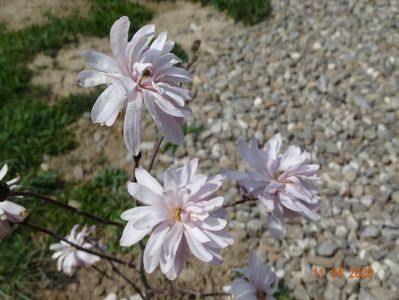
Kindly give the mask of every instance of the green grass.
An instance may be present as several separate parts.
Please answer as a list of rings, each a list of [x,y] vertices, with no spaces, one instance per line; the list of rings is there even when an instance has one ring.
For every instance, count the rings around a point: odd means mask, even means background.
[[[14,32],[5,31],[4,26],[0,26],[0,115],[0,165],[8,162],[10,169],[10,178],[18,172],[22,178],[22,185],[39,192],[51,194],[65,202],[71,199],[77,200],[82,204],[82,208],[102,216],[118,220],[121,211],[132,206],[132,201],[126,192],[125,183],[128,175],[119,170],[106,170],[90,182],[74,184],[61,181],[56,173],[38,171],[42,160],[44,155],[58,155],[66,152],[75,147],[77,143],[67,126],[78,118],[84,111],[89,111],[98,95],[98,91],[87,95],[74,95],[63,99],[53,106],[46,104],[51,96],[48,88],[29,85],[32,74],[27,66],[39,52],[43,52],[48,55],[55,56],[57,51],[69,43],[76,42],[79,35],[104,37],[109,35],[109,30],[114,21],[122,15],[127,15],[131,21],[131,33],[149,21],[152,15],[150,11],[143,7],[126,0],[91,0],[91,11],[87,17],[73,16],[61,19],[51,18],[49,22],[41,26],[33,26]],[[51,261],[47,248],[48,242],[55,242],[40,234],[36,234],[22,228],[16,228],[15,233],[0,242],[0,299],[32,299],[39,282],[43,279],[44,270],[55,269],[55,262]],[[73,224],[88,224],[87,220],[75,216],[32,199],[16,200],[29,209],[32,222],[55,230],[65,236]],[[107,229],[106,235],[115,237],[121,234],[114,229]],[[115,242],[108,245],[111,251],[116,248],[117,238]],[[100,226],[100,235],[104,235]]]
[[[266,20],[270,16],[272,9],[271,0],[199,0],[203,5],[211,4],[220,10],[225,12],[237,21],[240,21],[247,25],[252,25],[260,22]]]

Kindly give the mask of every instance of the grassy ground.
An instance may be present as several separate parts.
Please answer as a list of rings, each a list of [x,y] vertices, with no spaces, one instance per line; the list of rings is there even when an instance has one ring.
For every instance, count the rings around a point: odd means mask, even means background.
[[[73,16],[61,19],[52,19],[46,25],[29,27],[15,32],[0,31],[0,116],[0,164],[8,163],[10,168],[10,177],[18,172],[22,178],[22,184],[43,192],[47,192],[66,202],[71,199],[79,199],[84,210],[95,211],[100,215],[118,220],[120,214],[130,202],[124,190],[127,174],[120,170],[110,169],[100,174],[91,182],[76,184],[61,182],[57,174],[40,171],[39,167],[44,155],[58,155],[66,152],[76,145],[73,134],[67,130],[67,125],[73,122],[85,111],[89,111],[98,93],[82,95],[72,95],[51,106],[46,103],[50,97],[48,88],[29,85],[32,74],[26,65],[40,52],[50,55],[56,55],[57,51],[69,43],[76,41],[78,34],[101,37],[109,35],[109,29],[115,19],[125,14],[133,20],[132,33],[150,20],[152,15],[146,8],[124,0],[113,1],[101,0],[91,0],[92,8],[88,17]],[[43,277],[43,273],[49,260],[43,246],[49,241],[42,236],[33,236],[30,232],[18,228],[16,233],[0,243],[0,299],[27,299],[33,296],[32,292]],[[87,221],[63,213],[59,210],[28,200],[21,200],[22,204],[29,208],[32,221],[43,226],[47,226],[65,234],[73,224]],[[115,245],[109,245],[111,252]]]

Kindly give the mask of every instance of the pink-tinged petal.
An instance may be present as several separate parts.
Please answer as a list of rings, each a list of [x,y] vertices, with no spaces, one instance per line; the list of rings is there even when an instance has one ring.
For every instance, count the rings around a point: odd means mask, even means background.
[[[282,239],[282,238],[284,234],[284,224],[282,219],[277,217],[273,215],[269,215],[268,218],[267,222],[267,226],[268,230],[273,237],[277,239]]]
[[[64,259],[70,254],[67,252],[65,253],[61,256],[58,258],[57,263],[57,271],[62,271],[62,270]]]
[[[210,197],[212,197],[215,192],[219,189],[223,182],[224,176],[220,175],[215,175],[217,176],[208,177],[208,178],[205,184],[200,188],[196,194],[192,196],[193,198],[197,199],[199,199],[195,201],[199,201],[207,199]],[[222,202],[224,201],[222,198]]]
[[[299,212],[301,210],[297,205],[297,203],[300,201],[293,201],[293,200],[290,196],[286,194],[281,192],[280,194],[279,192],[279,199],[282,205],[287,208],[293,211]]]
[[[128,222],[125,227],[123,231],[122,236],[120,240],[120,245],[126,247],[131,246],[135,244],[145,237],[147,234],[151,232],[151,229],[141,230],[134,228],[132,222]]]
[[[157,83],[158,86],[163,89],[164,93],[163,94],[164,97],[168,97],[170,99],[174,101],[174,103],[180,106],[184,106],[186,101],[191,99],[191,96],[189,90],[179,87],[172,86],[168,84],[160,82],[161,83]]]
[[[112,51],[113,55],[116,59],[121,67],[124,74],[128,74],[128,70],[127,68],[128,62],[126,56],[126,50],[128,39],[128,35],[130,24],[128,17],[124,16],[115,21],[115,22],[111,28],[110,35],[110,44]]]
[[[191,74],[186,70],[182,68],[173,66],[173,67],[166,68],[157,74],[155,81],[162,81],[171,82],[182,83],[191,82],[192,78]]]
[[[167,234],[164,240],[163,248],[165,253],[165,258],[169,261],[173,262],[176,257],[176,252],[181,241],[183,234],[183,224],[179,222],[176,222],[171,228]]]
[[[299,208],[300,208],[301,212],[302,215],[309,220],[313,221],[317,221],[320,220],[320,216],[311,209],[309,208],[304,204],[300,201],[297,201],[296,203]]]
[[[258,196],[260,201],[262,205],[264,205],[267,211],[273,211],[275,206],[274,204],[277,196],[275,195],[277,194],[271,194],[266,191],[262,194]]]
[[[159,254],[160,248],[161,250],[164,243],[165,238],[170,229],[171,225],[170,222],[163,222],[154,228],[148,241],[146,246],[144,255],[148,257],[156,255],[158,252],[158,256]],[[153,271],[146,271],[150,273]]]
[[[230,234],[226,231],[224,230],[216,231],[212,231],[204,230],[204,231],[212,241],[212,246],[215,248],[224,248],[234,243],[234,241]]]
[[[266,159],[269,160],[276,160],[278,157],[280,149],[282,142],[282,138],[280,134],[281,133],[277,133],[266,143],[264,147],[264,151],[266,155]]]
[[[110,126],[114,123],[115,119],[115,114],[120,112],[122,108],[126,95],[125,91],[118,83],[114,83],[105,89],[101,95],[99,96],[92,109],[91,114],[92,122],[104,124]]]
[[[122,72],[121,71],[116,60],[115,59],[111,57],[98,52],[92,51],[84,51],[83,55],[87,63],[91,66],[96,70],[108,73],[120,74]]]
[[[186,261],[187,257],[187,243],[183,237],[182,241],[179,244],[175,257],[174,262],[167,273],[165,274],[166,276],[169,280],[173,280],[177,278],[177,277],[180,273]]]
[[[197,175],[186,187],[190,192],[193,195],[197,193],[205,183],[206,182],[208,177],[205,175]]]
[[[234,171],[226,170],[222,170],[221,174],[223,175],[230,180],[236,181],[240,181],[243,180],[248,177],[247,173],[246,172]]]
[[[173,66],[178,63],[180,63],[183,61],[180,59],[172,53],[167,53],[159,58],[155,63],[154,65],[154,69],[153,76],[155,76],[156,77],[159,73],[165,69]]]
[[[187,241],[189,247],[192,253],[199,259],[205,262],[210,262],[213,258],[212,253],[211,255],[204,246],[204,245],[199,242],[196,238],[190,234],[185,234],[185,237]]]
[[[244,160],[250,165],[254,168],[258,170],[260,169],[265,170],[264,166],[262,166],[262,160],[260,156],[258,147],[256,144],[256,140],[253,140],[250,148],[250,145],[246,143],[243,139],[239,139],[237,143],[237,150],[239,151],[240,155],[242,158]]]
[[[86,70],[80,72],[77,77],[78,84],[82,87],[92,87],[97,86],[103,84],[110,84],[116,81],[112,78],[107,76],[105,73],[94,70]]]
[[[163,49],[166,42],[167,37],[167,33],[165,32],[161,32],[152,44],[151,43],[150,49],[160,51],[158,52],[162,52]]]
[[[126,221],[131,221],[135,222],[138,218],[144,215],[148,215],[151,214],[152,210],[152,207],[150,206],[139,206],[127,210],[122,213],[120,218]]]
[[[129,183],[127,187],[130,194],[141,202],[148,205],[151,205],[164,207],[164,201],[162,197],[157,193],[149,188],[143,185],[136,183]],[[140,174],[140,170],[139,173],[135,175],[137,176]]]
[[[150,113],[158,128],[161,132],[164,137],[170,142],[174,144],[179,144],[183,141],[184,137],[180,124],[180,123],[176,118],[169,115],[164,112],[157,107],[154,102],[155,100],[151,93],[143,89],[144,101],[146,106]]]
[[[203,244],[211,241],[209,237],[200,229],[196,226],[190,223],[185,223],[184,226],[184,232],[186,237],[189,236],[190,236],[199,243]]]
[[[237,297],[241,297],[241,300],[247,299],[248,300],[256,300],[256,288],[251,284],[246,281],[246,280],[240,278],[234,280],[231,286],[228,290],[228,293],[231,293],[234,297],[234,299],[237,299]]]
[[[183,166],[181,170],[181,182],[182,186],[184,186],[188,184],[194,177],[198,167],[198,158],[194,158]]]
[[[128,150],[132,155],[137,156],[140,150],[141,138],[140,134],[141,126],[142,104],[142,94],[137,95],[136,99],[128,102],[126,109],[124,121],[124,128],[123,126],[124,138],[125,144]]]
[[[0,240],[4,239],[11,231],[10,225],[9,225],[8,221],[0,220]]]
[[[172,167],[170,167],[165,171],[164,176],[164,184],[165,190],[172,191],[173,191],[177,190],[178,186],[179,186],[180,182],[178,179],[176,172],[176,168]]]
[[[171,41],[166,41],[166,42],[163,49],[162,54],[165,54],[169,52],[174,48],[175,42]]]
[[[301,153],[300,147],[292,145],[288,147],[288,148],[281,158],[279,169],[279,170],[284,171],[284,170],[297,165],[301,163],[302,161],[300,157]]]
[[[294,197],[298,198],[302,200],[310,203],[312,198],[312,194],[302,186],[301,182],[299,180],[295,183],[289,183],[285,184],[285,191],[293,197]]]
[[[22,222],[28,215],[28,214],[27,210],[23,207],[13,202],[5,200],[5,201],[0,202],[0,210],[4,211],[7,217],[7,220],[11,222]]]
[[[130,67],[130,71],[132,71],[133,66],[136,62],[140,61],[140,57],[143,52],[148,46],[150,42],[155,31],[155,27],[152,23],[151,25],[147,25],[143,27],[138,31],[136,33],[128,44],[127,46],[127,50],[128,64]]]
[[[2,180],[4,178],[8,171],[8,167],[6,163],[0,170],[0,180]]]
[[[200,203],[206,211],[210,212],[221,207],[223,207],[222,206],[224,202],[224,197],[221,196],[210,199],[206,200],[205,200]]]
[[[169,211],[165,210],[162,206],[161,208],[156,207],[152,207],[151,209],[151,213],[149,215],[145,215],[141,216],[135,221],[134,222],[133,226],[137,229],[142,230],[148,229],[152,229],[157,225],[161,223],[170,219]]]
[[[182,109],[175,106],[170,102],[162,96],[159,93],[155,92],[148,91],[148,93],[151,93],[153,97],[155,103],[158,107],[160,109],[165,113],[168,115],[176,117],[180,117],[182,118],[186,117],[186,112],[182,110]]]
[[[136,179],[138,183],[139,184],[151,190],[160,196],[163,194],[164,190],[163,188],[157,180],[148,173],[148,171],[142,168],[136,168],[135,173]]]
[[[253,249],[250,253],[248,263],[248,265],[250,269],[254,269],[258,267],[263,265],[263,263],[260,258]]]
[[[204,229],[212,231],[217,231],[221,230],[225,228],[227,224],[227,221],[223,219],[211,217],[209,217],[202,221],[202,223],[201,228]]]
[[[90,266],[97,262],[101,260],[100,257],[97,256],[83,251],[77,251],[76,253],[79,259],[83,262],[86,267]]]

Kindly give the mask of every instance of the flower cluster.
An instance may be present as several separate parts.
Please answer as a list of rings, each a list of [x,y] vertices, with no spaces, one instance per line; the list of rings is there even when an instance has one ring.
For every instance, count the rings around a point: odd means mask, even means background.
[[[52,258],[57,260],[57,267],[58,271],[62,271],[68,275],[72,275],[74,271],[81,267],[89,267],[100,260],[100,257],[78,249],[73,246],[65,241],[60,241],[62,242],[50,245],[50,250],[54,251]],[[89,227],[85,226],[80,232],[78,231],[79,225],[75,225],[72,229],[69,235],[65,237],[66,240],[78,246],[89,250],[99,248],[103,248],[103,246],[97,242],[89,239],[91,239],[90,235],[95,232],[95,226],[91,226]]]
[[[186,260],[188,249],[200,260],[216,264],[223,263],[219,250],[228,246],[234,242],[224,229],[227,223],[225,210],[222,206],[225,198],[214,195],[222,183],[222,176],[218,175],[211,177],[204,175],[196,175],[199,160],[193,159],[182,167],[167,169],[164,175],[164,188],[145,169],[137,169],[135,173],[138,183],[129,183],[128,188],[129,193],[145,205],[130,209],[122,214],[121,218],[128,221],[120,241],[121,246],[130,246],[138,242],[146,235],[151,234],[144,252],[144,266],[146,271],[150,273],[160,264],[162,272],[170,279],[174,279],[179,275]]]
[[[242,274],[243,278],[237,278],[231,283],[224,286],[225,292],[231,294],[235,300],[274,300],[273,294],[277,291],[278,285],[278,279],[268,266],[263,264],[260,258],[257,256],[255,251],[251,251],[249,258],[249,269],[233,269]]]
[[[166,139],[172,143],[179,144],[183,141],[183,134],[180,123],[192,113],[185,103],[191,98],[189,91],[181,87],[181,83],[190,82],[191,76],[185,69],[174,66],[182,61],[170,52],[174,46],[174,42],[167,40],[167,33],[163,32],[150,44],[155,32],[155,25],[148,25],[143,27],[135,33],[129,42],[128,35],[130,24],[128,17],[122,17],[113,24],[110,33],[110,44],[114,58],[94,51],[88,51],[84,53],[85,61],[95,69],[80,72],[77,79],[80,85],[84,87],[90,87],[105,84],[109,85],[98,98],[92,109],[91,115],[93,122],[109,126],[113,125],[120,111],[125,108],[124,129],[124,137],[126,146],[132,155],[138,155],[140,148],[140,135],[142,107],[144,103],[157,126]]]
[[[245,190],[253,196],[257,196],[266,209],[270,214],[268,218],[268,228],[271,234],[277,238],[282,238],[284,231],[284,219],[298,216],[302,216],[312,221],[318,220],[319,216],[313,210],[318,207],[318,199],[316,185],[319,179],[317,176],[319,165],[311,163],[310,155],[307,151],[301,152],[299,147],[291,145],[283,154],[280,154],[280,149],[282,142],[281,134],[277,134],[269,140],[261,150],[254,138],[248,145],[244,140],[240,139],[237,144],[237,148],[241,156],[254,170],[243,172],[237,172],[227,171],[226,174],[230,179],[238,181]]]
[[[24,221],[28,215],[27,210],[23,207],[17,204],[7,200],[5,200],[0,202],[0,240],[4,239],[11,231],[10,223],[20,223]],[[16,187],[16,183],[20,179],[16,178],[6,182],[5,183],[10,190],[17,188]],[[8,166],[4,165],[0,170],[0,181],[5,177],[8,171]]]

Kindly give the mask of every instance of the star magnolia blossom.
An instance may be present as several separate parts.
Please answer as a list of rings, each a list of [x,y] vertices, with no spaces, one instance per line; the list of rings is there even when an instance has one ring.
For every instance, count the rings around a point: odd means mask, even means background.
[[[100,257],[75,248],[71,245],[63,241],[50,245],[50,250],[55,251],[51,258],[57,259],[57,271],[63,271],[65,274],[70,275],[76,270],[81,267],[89,267],[100,260]],[[95,226],[87,227],[85,225],[82,231],[78,232],[79,225],[75,225],[68,236],[66,236],[66,240],[77,245],[86,249],[95,250],[95,242],[88,242],[92,233],[95,232]],[[104,246],[97,244],[100,248]]]
[[[273,294],[277,291],[278,285],[278,279],[268,266],[263,264],[260,258],[256,255],[255,251],[251,251],[249,258],[249,269],[234,269],[239,273],[243,274],[243,278],[237,278],[231,283],[224,286],[224,291],[231,294],[234,300],[274,300]]]
[[[23,207],[17,204],[10,201],[5,200],[0,202],[0,240],[4,239],[11,231],[10,223],[19,223],[23,222],[28,215],[27,210]],[[16,183],[18,182],[19,178],[15,178],[11,180],[6,182],[9,189],[13,190],[17,187]],[[0,182],[5,177],[8,171],[8,166],[4,165],[0,170]]]
[[[131,246],[139,241],[149,233],[150,237],[144,252],[144,265],[146,272],[151,273],[160,265],[162,271],[168,279],[173,280],[179,275],[186,260],[188,249],[200,260],[216,264],[223,263],[219,250],[228,246],[234,242],[224,229],[227,223],[225,210],[222,206],[225,198],[214,195],[221,185],[223,176],[219,175],[211,177],[195,174],[198,166],[198,159],[193,159],[182,167],[167,169],[164,175],[164,188],[145,169],[136,169],[135,173],[138,183],[129,183],[128,188],[129,193],[145,205],[125,211],[121,216],[122,219],[128,221],[120,241],[121,246]]]
[[[17,177],[11,180],[7,181],[6,182],[7,186],[12,190],[16,189],[18,186],[15,184],[19,181],[19,177]],[[5,177],[8,171],[8,166],[6,163],[0,170],[0,182]]]
[[[254,196],[257,196],[270,214],[268,218],[268,228],[271,234],[277,238],[282,238],[284,233],[284,219],[298,216],[302,216],[312,221],[316,221],[320,218],[314,211],[318,206],[318,200],[316,184],[319,180],[317,176],[317,172],[319,168],[319,164],[311,164],[310,154],[306,151],[302,152],[299,147],[291,145],[283,154],[280,154],[280,149],[282,142],[281,135],[277,134],[264,145],[263,149],[259,149],[257,142],[254,138],[248,145],[242,139],[238,141],[237,148],[241,156],[253,169],[252,171],[240,172],[235,172],[227,171],[226,176],[231,179],[239,181],[246,191]]]
[[[110,33],[110,44],[114,58],[94,51],[88,51],[84,53],[85,61],[95,69],[79,72],[77,79],[79,84],[83,87],[90,87],[105,84],[109,85],[98,98],[92,109],[91,116],[94,123],[99,123],[111,126],[115,121],[122,108],[126,110],[124,121],[124,137],[126,146],[132,154],[137,155],[140,149],[140,126],[143,101],[158,128],[168,141],[175,144],[180,144],[183,139],[183,133],[180,125],[191,113],[185,102],[191,98],[189,91],[180,87],[181,83],[190,82],[192,77],[185,69],[173,66],[182,61],[170,52],[174,46],[174,42],[167,40],[167,33],[162,31],[149,47],[156,28],[153,24],[142,27],[128,43],[128,34],[130,23],[128,17],[122,17],[113,24]]]

